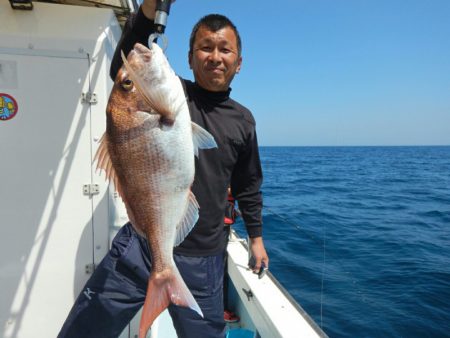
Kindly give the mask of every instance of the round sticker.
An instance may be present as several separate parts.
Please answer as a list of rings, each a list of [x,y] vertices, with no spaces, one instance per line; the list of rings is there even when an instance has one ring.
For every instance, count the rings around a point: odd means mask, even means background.
[[[4,93],[0,93],[0,120],[4,121],[12,119],[17,113],[18,109],[18,105],[16,101],[13,97],[9,95]]]

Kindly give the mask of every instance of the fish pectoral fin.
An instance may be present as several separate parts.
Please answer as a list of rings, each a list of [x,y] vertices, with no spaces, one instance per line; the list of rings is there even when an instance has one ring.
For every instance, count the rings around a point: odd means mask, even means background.
[[[94,158],[94,162],[97,161],[97,170],[101,169],[105,171],[106,179],[114,183],[115,188],[118,193],[123,200],[123,192],[121,187],[119,183],[118,177],[114,168],[112,162],[108,149],[108,140],[107,135],[108,134],[104,133],[99,142],[100,144],[99,148],[98,148]]]
[[[194,152],[195,156],[199,157],[198,149],[206,149],[217,148],[217,144],[215,141],[214,137],[207,131],[203,128],[197,124],[191,121],[194,148]]]
[[[188,201],[185,214],[182,220],[178,225],[176,231],[176,235],[175,239],[174,246],[178,246],[186,237],[190,232],[196,223],[199,217],[199,205],[192,191],[189,191]]]
[[[147,293],[142,312],[139,330],[139,338],[145,338],[148,330],[151,326],[153,322],[159,315],[163,311],[172,303],[179,306],[189,307],[203,317],[203,314],[199,306],[184,282],[176,267],[172,267],[159,272],[152,272],[148,284]]]

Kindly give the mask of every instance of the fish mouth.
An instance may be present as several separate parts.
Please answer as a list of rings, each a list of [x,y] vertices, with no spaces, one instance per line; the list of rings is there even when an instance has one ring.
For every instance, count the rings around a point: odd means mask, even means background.
[[[133,57],[134,54],[136,54],[145,62],[149,62],[151,61],[152,53],[153,55],[152,50],[140,43],[136,43],[133,48],[129,55],[129,58]]]

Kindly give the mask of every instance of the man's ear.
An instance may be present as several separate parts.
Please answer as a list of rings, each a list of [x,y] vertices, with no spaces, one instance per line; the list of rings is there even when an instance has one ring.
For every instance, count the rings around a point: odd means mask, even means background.
[[[237,61],[238,65],[236,71],[236,73],[239,73],[241,69],[242,63],[242,56],[239,56],[238,60]]]
[[[192,56],[193,58],[192,51],[191,53],[189,50],[188,55],[189,68],[192,69]]]

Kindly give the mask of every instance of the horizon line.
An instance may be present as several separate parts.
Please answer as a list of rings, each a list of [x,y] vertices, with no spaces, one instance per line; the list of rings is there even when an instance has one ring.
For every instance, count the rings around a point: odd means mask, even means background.
[[[407,144],[403,145],[259,145],[259,147],[450,147],[450,144],[429,144],[431,145],[423,144],[414,144],[410,145]]]

